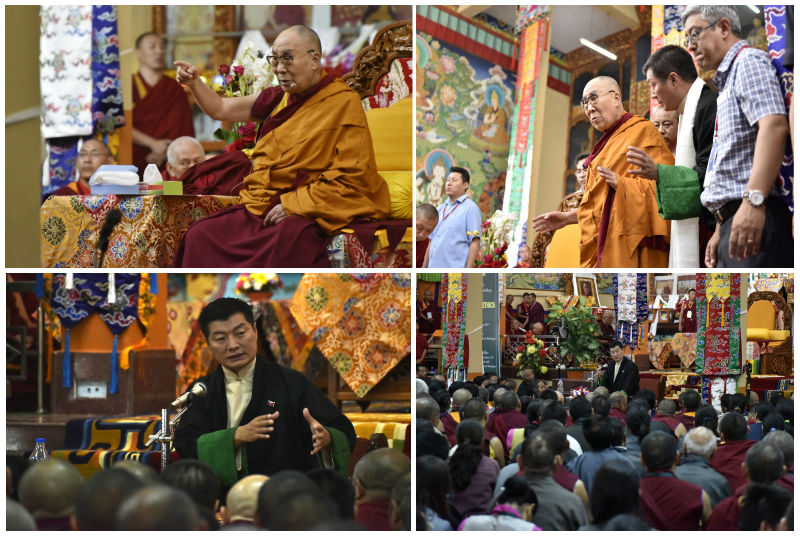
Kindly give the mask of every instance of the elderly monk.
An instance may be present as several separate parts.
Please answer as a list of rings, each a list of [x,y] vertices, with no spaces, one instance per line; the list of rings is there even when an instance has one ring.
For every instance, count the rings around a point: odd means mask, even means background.
[[[135,53],[140,65],[139,71],[133,75],[133,164],[142,172],[148,163],[153,163],[160,167],[164,164],[168,147],[171,141],[181,136],[194,136],[191,108],[184,90],[173,80],[163,75],[165,55],[164,41],[157,35],[148,31],[137,38]]]
[[[114,160],[107,145],[101,141],[96,139],[91,139],[84,142],[79,150],[76,164],[78,175],[78,179],[54,191],[51,195],[88,195],[92,192],[88,181],[101,165],[114,164]]]
[[[668,259],[669,224],[658,215],[655,185],[650,181],[630,174],[631,165],[626,161],[626,152],[631,145],[644,149],[655,162],[672,165],[674,160],[665,142],[651,122],[639,116],[634,116],[623,109],[620,88],[612,78],[601,76],[591,80],[584,89],[581,104],[593,127],[603,133],[584,163],[588,173],[585,191],[580,206],[572,211],[547,213],[534,218],[534,228],[539,232],[555,231],[568,224],[579,223],[581,230],[580,253],[580,267],[617,267],[621,268],[666,267]]]
[[[386,219],[390,212],[388,187],[377,171],[371,138],[359,97],[343,82],[325,73],[321,65],[321,47],[317,34],[306,26],[292,26],[279,34],[272,46],[273,56],[268,57],[280,86],[267,88],[261,94],[223,99],[201,81],[196,67],[181,61],[176,61],[178,81],[188,85],[198,104],[211,118],[224,121],[262,121],[253,155],[253,173],[246,177],[240,195],[244,204],[198,221],[187,230],[177,252],[175,265],[187,267],[330,267],[325,249],[331,235],[356,221]]]
[[[165,180],[179,180],[188,169],[206,160],[205,155],[205,151],[201,143],[193,137],[189,136],[182,136],[172,141],[169,145],[167,151],[167,160],[165,172],[161,173]]]
[[[676,148],[679,116],[676,110],[667,111],[663,105],[657,105],[653,110],[651,117],[652,122],[664,140],[674,157]]]

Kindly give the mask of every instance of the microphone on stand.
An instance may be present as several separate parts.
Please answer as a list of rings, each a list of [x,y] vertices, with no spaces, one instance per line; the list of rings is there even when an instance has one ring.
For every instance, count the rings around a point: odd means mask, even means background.
[[[195,399],[204,397],[207,393],[207,388],[205,384],[201,382],[197,382],[191,389],[172,402],[170,406],[175,407],[181,407]]]

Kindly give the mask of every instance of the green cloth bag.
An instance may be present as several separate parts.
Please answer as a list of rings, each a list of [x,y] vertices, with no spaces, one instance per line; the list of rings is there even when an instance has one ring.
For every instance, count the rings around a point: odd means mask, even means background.
[[[658,209],[660,216],[666,220],[681,220],[700,216],[702,207],[700,199],[701,189],[697,173],[694,169],[681,166],[670,166],[657,164],[658,180],[656,184]]]

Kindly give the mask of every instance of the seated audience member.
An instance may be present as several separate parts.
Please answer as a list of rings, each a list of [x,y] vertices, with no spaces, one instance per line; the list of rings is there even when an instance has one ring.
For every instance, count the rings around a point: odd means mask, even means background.
[[[163,532],[168,531],[194,531],[210,529],[198,511],[196,505],[185,491],[174,487],[163,485],[150,485],[139,489],[126,499],[121,505],[116,514],[114,527],[115,531]]]
[[[652,531],[653,529],[648,523],[637,516],[630,514],[622,514],[614,517],[605,524],[604,531]]]
[[[393,488],[390,497],[389,512],[388,510],[390,530],[394,531],[411,531],[411,508],[412,504],[411,497],[411,474],[408,473],[398,479]],[[341,477],[346,480],[341,474],[337,474]]]
[[[442,425],[439,417],[440,413],[438,403],[430,396],[426,394],[417,398],[416,403],[417,419],[430,422],[434,429],[441,433],[443,435],[444,426]]]
[[[603,530],[606,523],[615,516],[622,514],[636,514],[639,510],[639,477],[638,473],[631,472],[628,464],[612,460],[603,464],[598,470],[595,476],[595,482],[589,500],[589,505],[593,523],[577,528],[581,531],[594,531]]]
[[[535,385],[535,379],[533,370],[529,368],[526,368],[520,371],[520,376],[522,380],[517,389],[517,394],[519,397],[528,396],[533,397],[536,392]]]
[[[80,531],[110,531],[114,529],[114,518],[118,509],[122,503],[135,492],[144,486],[141,480],[130,473],[122,469],[111,467],[96,473],[85,482],[78,493],[75,504],[75,511],[72,517],[72,529]]]
[[[91,195],[91,189],[89,180],[101,165],[114,164],[114,160],[107,145],[101,141],[96,139],[91,139],[83,142],[76,161],[77,176],[77,180],[67,184],[50,194],[57,196],[66,195],[70,196],[75,195]]]
[[[454,506],[463,517],[486,512],[492,497],[493,490],[499,473],[499,467],[497,462],[482,454],[481,446],[483,439],[483,429],[478,422],[471,420],[462,420],[456,429],[457,447],[448,460],[448,469],[450,473],[453,491],[451,498]]]
[[[295,470],[283,470],[272,475],[259,489],[256,510],[254,521],[256,525],[267,530],[288,529],[298,530],[311,528],[319,522],[338,519],[338,512],[336,506],[327,496],[320,492],[316,484],[307,475]],[[307,492],[317,492],[318,496],[311,498],[312,502],[317,499],[320,503],[320,509],[309,509]],[[286,501],[291,497],[296,497],[296,501],[291,506]],[[303,509],[307,509],[307,517],[303,519]],[[285,506],[285,510],[280,509]]]
[[[603,417],[609,417],[611,409],[610,397],[605,395],[599,394],[595,394],[591,401],[594,414]]]
[[[652,390],[646,389],[640,389],[637,393],[634,399],[640,399],[647,403],[647,410],[651,413],[651,417],[654,415],[656,406],[656,398],[655,394]]]
[[[756,404],[754,408],[751,408],[750,417],[748,420],[749,430],[747,436],[748,439],[758,441],[764,436],[762,433],[762,423],[767,414],[774,411],[774,407],[769,401],[763,401]]]
[[[507,439],[509,430],[517,428],[524,428],[528,423],[527,417],[520,412],[521,404],[517,394],[509,390],[505,390],[501,393],[495,392],[495,409],[489,417],[486,428],[490,432],[496,435],[500,440],[504,448],[504,458],[508,461],[509,455]]]
[[[536,494],[539,503],[533,522],[546,531],[573,531],[588,523],[588,519],[583,503],[577,495],[568,491],[554,480],[552,476],[558,462],[549,440],[543,435],[535,433],[526,438],[523,444],[521,454],[516,461],[521,465],[525,478]]]
[[[714,507],[707,529],[717,531],[736,530],[739,526],[743,498],[750,487],[754,484],[766,486],[775,484],[785,470],[782,452],[769,444],[762,442],[757,442],[747,452],[744,462],[740,465],[740,472],[743,478],[743,484],[734,490],[734,494],[722,501]]]
[[[568,418],[568,414],[564,404],[559,401],[552,401],[540,406],[538,423],[542,424],[549,420],[556,420],[566,428]],[[574,438],[568,435],[567,440],[569,444],[568,449],[571,453],[568,455],[561,455],[565,464],[577,456],[582,454],[583,450],[578,441]]]
[[[745,460],[746,454],[755,442],[746,438],[747,430],[746,419],[740,413],[730,412],[722,416],[719,425],[719,430],[721,442],[711,460],[711,466],[728,480],[732,492],[736,493],[739,488],[746,483],[746,478],[742,475],[741,466]]]
[[[217,511],[220,503],[221,483],[219,476],[215,473],[212,467],[198,460],[184,459],[168,465],[161,475],[162,482],[185,491],[195,503],[200,513],[205,519],[210,528],[216,529],[218,524],[214,515]]]
[[[35,519],[38,531],[45,531],[66,530],[70,529],[70,517],[74,514],[75,503],[84,481],[82,476],[75,466],[61,459],[51,459],[31,465],[23,474],[18,485],[18,497],[21,503]]]
[[[556,455],[558,464],[555,466],[552,476],[555,481],[567,490],[577,495],[588,509],[589,502],[587,490],[584,484],[578,475],[571,472],[564,467],[565,462],[567,458],[567,453],[570,449],[570,441],[562,422],[556,419],[550,419],[543,415],[541,424],[536,430],[537,433],[545,437],[550,443],[551,447]],[[549,407],[559,403],[552,403]]]
[[[486,430],[487,415],[486,404],[481,400],[476,398],[468,401],[462,407],[460,421],[471,419],[477,421],[483,429],[483,440],[481,446],[482,454],[495,460],[500,468],[505,466],[506,459],[504,455],[504,445],[496,435]]]
[[[257,528],[254,521],[258,499],[258,494],[261,487],[269,478],[264,475],[254,474],[243,478],[236,482],[227,493],[225,505],[220,508],[220,515],[225,529],[247,530]],[[314,469],[310,474],[318,470]]]
[[[126,471],[138,478],[144,485],[150,485],[161,484],[160,476],[150,465],[141,463],[142,462],[131,460],[123,460],[114,463],[112,467],[118,469]]]
[[[741,503],[741,510],[738,529],[742,531],[767,531],[780,530],[780,523],[787,510],[793,503],[793,494],[778,486],[754,483],[749,485]]]
[[[774,431],[769,433],[763,438],[763,442],[770,444],[783,453],[784,459],[785,472],[778,481],[777,484],[793,492],[794,474],[793,459],[794,461],[793,438],[789,433],[783,431]]]
[[[695,413],[701,405],[701,395],[695,390],[689,390],[682,391],[678,398],[678,401],[681,406],[681,412],[675,414],[684,425],[687,431],[694,427],[694,423]]]
[[[502,384],[505,389],[514,393],[516,393],[517,389],[517,385],[515,381],[510,379],[506,380],[504,380]]]
[[[440,390],[432,394],[433,399],[435,400],[439,407],[439,419],[443,427],[443,431],[451,445],[455,445],[455,430],[458,424],[458,422],[454,419],[450,413],[450,406],[451,398],[449,392],[446,390]]]
[[[451,531],[460,523],[461,518],[448,501],[451,490],[451,480],[447,465],[443,460],[431,455],[418,455],[416,460],[417,508],[424,515],[428,530],[441,531]],[[417,525],[417,531],[425,529]]]
[[[422,204],[417,206],[415,215],[416,229],[416,268],[422,268],[430,243],[429,236],[435,228],[439,220],[439,215],[436,207],[430,204]]]
[[[615,314],[613,310],[607,309],[602,312],[601,320],[598,324],[601,331],[603,339],[609,341],[614,340],[616,336],[616,329],[614,324],[615,320]]]
[[[567,469],[578,475],[585,485],[589,495],[591,493],[594,476],[599,468],[606,462],[610,460],[620,460],[626,462],[634,472],[635,466],[624,454],[614,449],[612,445],[612,429],[609,418],[595,414],[583,422],[583,433],[591,449],[566,464]]]
[[[430,421],[425,420],[418,417],[416,420],[415,435],[417,450],[417,457],[424,455],[433,455],[443,460],[447,460],[450,444],[441,432],[434,428]]]
[[[339,516],[342,520],[353,520],[355,512],[355,489],[352,481],[337,471],[324,468],[316,468],[311,470],[306,474],[317,486],[321,490],[338,506]]]
[[[451,417],[457,424],[461,418],[460,413],[461,408],[465,403],[473,398],[473,394],[467,388],[459,388],[453,392],[451,407]]]
[[[628,403],[628,399],[624,392],[619,391],[611,394],[609,398],[610,407],[609,416],[620,420],[624,426],[626,419],[626,415]]]
[[[701,487],[709,496],[712,506],[714,506],[732,494],[728,480],[711,467],[710,461],[717,449],[717,440],[714,434],[705,427],[695,427],[684,438],[681,457],[679,465],[675,468],[674,473],[678,478]]]
[[[538,501],[536,494],[523,477],[513,475],[506,483],[495,501],[494,506],[489,514],[474,515],[464,520],[459,527],[459,531],[535,531],[541,529],[532,522],[535,514]]]
[[[674,400],[664,398],[658,405],[655,417],[653,417],[652,421],[665,423],[676,437],[676,439],[680,439],[687,431],[686,427],[681,423],[680,419],[675,417],[676,407]]]
[[[793,432],[793,399],[780,398],[776,401],[772,401],[775,405],[775,410],[782,414],[787,425],[791,427]]]
[[[167,159],[164,177],[165,180],[179,180],[188,169],[195,165],[205,161],[205,152],[201,143],[193,137],[189,136],[181,136],[170,143],[167,149]]]
[[[6,531],[36,531],[36,522],[29,512],[18,502],[7,496],[6,503]]]
[[[591,449],[583,434],[583,422],[592,414],[593,410],[591,403],[584,396],[572,397],[569,406],[569,414],[573,423],[567,427],[567,434],[578,441],[582,452],[587,451]]]
[[[353,478],[355,489],[355,501],[356,521],[368,530],[379,531],[389,530],[388,513],[390,495],[395,483],[404,475],[410,471],[410,463],[409,458],[399,451],[389,448],[380,448],[368,453],[358,461],[353,471]]]
[[[763,436],[770,432],[777,431],[783,431],[786,425],[785,421],[780,413],[776,411],[774,411],[767,414],[764,418],[762,425],[762,436]]]
[[[188,86],[200,108],[214,119],[225,121],[266,120],[260,129],[254,152],[253,173],[246,177],[240,194],[243,204],[194,222],[184,234],[175,259],[176,266],[193,267],[209,266],[330,267],[326,251],[328,237],[358,220],[382,220],[389,216],[390,204],[388,186],[378,173],[365,114],[358,95],[343,82],[325,73],[321,63],[321,47],[318,35],[307,26],[291,26],[276,37],[273,43],[271,61],[280,85],[249,96],[221,98],[199,78],[199,68],[185,62],[176,62],[178,82]],[[278,112],[271,114],[285,97],[287,105]],[[231,236],[230,229],[237,229],[236,237]]]
[[[709,497],[703,489],[693,484],[677,478],[673,471],[679,460],[676,441],[670,434],[656,431],[651,433],[643,440],[641,458],[643,464],[649,472],[640,480],[641,501],[645,517],[654,528],[664,531],[677,531],[698,530],[701,523],[705,524],[708,520],[712,509]]]
[[[713,405],[707,404],[698,408],[695,414],[695,419],[694,421],[695,427],[704,427],[712,431],[715,436],[718,436],[719,417],[716,410]]]

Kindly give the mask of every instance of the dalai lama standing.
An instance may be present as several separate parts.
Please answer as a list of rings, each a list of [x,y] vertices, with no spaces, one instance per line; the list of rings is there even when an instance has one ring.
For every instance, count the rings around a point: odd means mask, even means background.
[[[172,140],[182,136],[194,136],[191,110],[186,93],[176,81],[163,75],[165,64],[165,46],[163,40],[154,33],[145,33],[138,37],[136,43],[136,55],[140,65],[139,71],[133,75],[133,164],[142,172],[148,163],[154,163],[159,167],[163,166],[166,159],[167,148]]]

